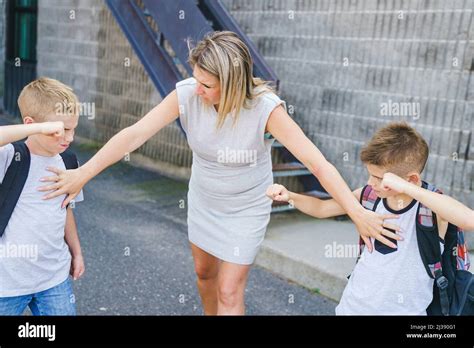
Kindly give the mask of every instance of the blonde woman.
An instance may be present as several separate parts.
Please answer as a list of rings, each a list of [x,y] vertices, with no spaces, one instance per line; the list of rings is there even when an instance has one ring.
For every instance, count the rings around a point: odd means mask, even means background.
[[[193,68],[193,77],[177,83],[176,89],[139,121],[111,138],[99,152],[79,169],[64,171],[52,168],[55,175],[45,179],[54,183],[40,189],[44,191],[52,191],[45,198],[52,198],[65,193],[69,194],[64,205],[77,196],[83,186],[106,168],[122,159],[124,154],[133,152],[164,127],[179,117],[193,153],[192,173],[189,185],[188,200],[188,231],[197,277],[197,283],[205,315],[236,314],[245,314],[244,295],[248,273],[263,240],[270,217],[271,201],[265,196],[266,188],[273,183],[270,152],[272,141],[264,136],[268,132],[279,141],[301,161],[320,181],[327,190],[345,209],[370,247],[369,236],[391,245],[385,237],[400,238],[384,228],[399,229],[383,220],[395,217],[393,215],[381,216],[362,208],[334,166],[330,164],[285,111],[284,103],[265,82],[252,76],[252,60],[248,48],[234,32],[212,32],[190,50],[189,61]]]

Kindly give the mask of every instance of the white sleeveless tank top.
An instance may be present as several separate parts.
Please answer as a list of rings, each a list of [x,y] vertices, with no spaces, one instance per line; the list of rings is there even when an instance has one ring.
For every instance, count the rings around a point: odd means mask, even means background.
[[[433,280],[428,276],[420,255],[416,234],[416,214],[419,203],[414,200],[404,209],[397,211],[390,208],[385,199],[381,199],[375,211],[380,214],[396,214],[401,216],[397,219],[385,220],[401,226],[403,241],[397,241],[397,248],[393,249],[373,240],[374,249],[371,254],[365,247],[360,259],[351,275],[348,283],[343,293],[340,303],[336,308],[336,315],[426,315],[426,310],[432,300],[433,290]]]

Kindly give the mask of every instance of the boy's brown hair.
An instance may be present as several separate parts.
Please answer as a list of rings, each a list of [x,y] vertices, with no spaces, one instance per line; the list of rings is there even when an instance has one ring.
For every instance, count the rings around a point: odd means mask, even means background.
[[[77,115],[79,105],[77,96],[73,92],[72,88],[64,84],[57,80],[45,77],[41,77],[27,84],[21,92],[18,98],[18,104],[22,118],[29,117],[33,118],[36,122],[42,122],[46,120],[46,117],[52,113],[67,115]]]
[[[429,151],[428,145],[421,135],[412,127],[404,122],[395,122],[387,125],[377,131],[369,142],[361,151],[361,159],[364,164],[369,164],[383,167],[398,175],[403,176],[413,171],[422,172],[428,159]]]

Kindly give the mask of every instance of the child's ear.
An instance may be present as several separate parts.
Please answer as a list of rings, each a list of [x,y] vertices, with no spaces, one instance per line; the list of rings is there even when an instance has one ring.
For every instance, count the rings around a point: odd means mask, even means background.
[[[30,124],[35,123],[34,119],[28,116],[26,118],[25,116],[23,120],[24,124]]]
[[[415,172],[412,172],[407,175],[407,177],[409,182],[413,184],[419,184],[421,181],[421,177],[419,173]]]

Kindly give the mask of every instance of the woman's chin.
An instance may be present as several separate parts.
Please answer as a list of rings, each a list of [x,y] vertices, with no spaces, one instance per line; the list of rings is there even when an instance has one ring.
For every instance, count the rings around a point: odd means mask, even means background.
[[[201,96],[202,97],[200,97],[203,103],[208,106],[213,106],[217,104],[215,103],[210,100],[206,98]]]

